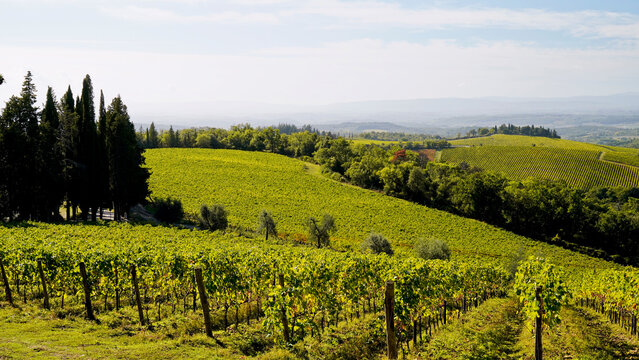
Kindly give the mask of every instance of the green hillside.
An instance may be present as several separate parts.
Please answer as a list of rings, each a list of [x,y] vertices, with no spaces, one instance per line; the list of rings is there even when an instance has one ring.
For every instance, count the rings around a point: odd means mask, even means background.
[[[523,246],[531,252],[545,254],[556,262],[572,268],[597,268],[613,266],[610,263],[522,237],[475,220],[468,219],[328,179],[311,170],[313,166],[294,159],[268,153],[202,149],[153,149],[146,152],[147,162],[152,171],[150,186],[155,196],[170,196],[182,200],[187,212],[196,213],[202,204],[224,203],[230,213],[230,222],[247,228],[255,228],[259,212],[263,209],[271,210],[278,223],[278,231],[290,237],[303,237],[306,232],[305,221],[310,217],[329,213],[335,217],[338,227],[335,241],[338,248],[358,249],[363,238],[372,231],[380,232],[389,238],[400,253],[409,253],[414,240],[423,237],[448,240],[456,257],[500,260],[505,262]]]
[[[626,187],[639,186],[639,152],[635,149],[612,147],[577,142],[568,140],[512,135],[494,135],[489,137],[455,140],[451,142],[459,147],[442,151],[440,160],[458,164],[463,161],[483,169],[502,173],[512,179],[524,179],[531,176],[556,180],[565,180],[569,185],[585,188],[600,186],[621,186]]]

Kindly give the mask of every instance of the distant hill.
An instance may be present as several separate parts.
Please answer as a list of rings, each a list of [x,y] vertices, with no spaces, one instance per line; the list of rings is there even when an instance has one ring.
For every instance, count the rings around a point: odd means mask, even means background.
[[[502,173],[513,179],[524,179],[531,176],[556,180],[563,180],[576,187],[589,188],[599,186],[639,187],[639,150],[590,144],[567,140],[513,135],[494,135],[492,136],[450,141],[456,148],[443,150],[440,155],[440,160],[453,163],[465,162],[483,169]]]
[[[326,130],[347,132],[357,124],[362,124],[365,130],[391,130],[401,128],[408,132],[423,132],[444,135],[436,130],[467,127],[488,126],[504,123],[519,125],[539,125],[556,128],[589,125],[607,126],[626,125],[639,126],[639,92],[606,96],[591,96],[556,98],[520,98],[492,97],[467,99],[457,98],[390,100],[353,102],[322,105],[300,105],[218,102],[203,102],[184,104],[155,104],[153,113],[132,113],[135,123],[157,123],[187,126],[203,126],[226,127],[235,124],[248,122],[260,126],[276,125],[281,122],[299,125],[308,124]],[[384,124],[381,129],[376,124]]]

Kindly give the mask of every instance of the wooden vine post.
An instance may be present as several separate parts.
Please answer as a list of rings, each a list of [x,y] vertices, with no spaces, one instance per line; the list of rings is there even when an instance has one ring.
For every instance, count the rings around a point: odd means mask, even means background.
[[[5,271],[3,264],[2,259],[0,259],[0,270],[5,289],[6,298],[9,303],[9,304],[13,306],[13,300],[8,278]]]
[[[290,337],[288,324],[288,320],[286,316],[286,310],[285,306],[282,306],[281,311],[281,319],[283,326],[283,333],[286,344],[290,343]],[[280,273],[278,276],[279,281],[279,285],[283,288],[284,288],[284,275]]]
[[[447,321],[447,302],[445,299],[443,302],[443,324],[446,325]]]
[[[398,359],[397,342],[394,324],[394,303],[395,305],[394,296],[394,281],[386,281],[385,288],[385,304],[384,302],[385,310],[386,331],[387,345],[387,357],[390,359]]]
[[[535,319],[535,330],[534,328],[535,336],[535,360],[542,360],[542,349],[543,351],[542,344],[542,322],[543,306],[541,296],[542,287],[537,287],[535,296],[537,301],[540,305],[539,310]]]
[[[139,317],[141,325],[145,325],[145,320],[140,296],[139,287],[137,276],[136,266],[132,264],[131,271],[132,280],[134,287],[135,299],[136,301],[138,312]]]
[[[209,337],[213,337],[212,331],[212,327],[210,317],[210,312],[207,295],[203,280],[202,269],[200,266],[196,266],[194,270],[195,270],[195,276],[197,284],[201,304],[203,311],[205,326],[206,335]]]
[[[43,307],[48,310],[50,309],[49,297],[47,289],[46,277],[45,276],[42,265],[42,262],[39,258],[37,261],[38,272],[41,280],[44,299]]]
[[[85,296],[85,307],[87,312],[87,316],[89,320],[96,320],[93,312],[93,308],[91,302],[91,292],[87,274],[86,269],[84,262],[79,262],[79,266],[82,279]]]

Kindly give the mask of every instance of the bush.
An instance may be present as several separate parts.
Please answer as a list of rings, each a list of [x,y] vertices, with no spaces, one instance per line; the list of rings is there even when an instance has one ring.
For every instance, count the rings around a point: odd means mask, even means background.
[[[387,238],[380,234],[376,233],[371,233],[364,241],[362,244],[362,248],[366,250],[367,249],[371,251],[376,254],[385,253],[392,256],[394,253],[392,247]]]
[[[417,241],[415,245],[415,249],[417,256],[427,260],[431,259],[435,259],[450,260],[450,250],[446,242],[438,239],[426,239],[422,238]]]
[[[206,205],[202,205],[200,212],[199,223],[200,227],[213,231],[218,230],[223,230],[227,228],[228,224],[227,216],[228,214],[222,205],[217,204],[209,207]]]
[[[162,222],[169,223],[177,223],[181,221],[184,216],[184,212],[182,204],[180,200],[169,197],[165,199],[159,198],[153,198],[151,204],[155,211],[154,217]]]

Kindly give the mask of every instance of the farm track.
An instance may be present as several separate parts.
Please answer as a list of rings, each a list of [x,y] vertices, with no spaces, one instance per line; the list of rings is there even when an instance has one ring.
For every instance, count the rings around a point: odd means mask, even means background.
[[[608,160],[605,159],[605,152],[601,152],[598,157],[597,159],[603,162],[620,165],[634,169],[639,169],[639,166],[637,166],[621,162],[618,161]]]

